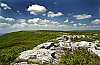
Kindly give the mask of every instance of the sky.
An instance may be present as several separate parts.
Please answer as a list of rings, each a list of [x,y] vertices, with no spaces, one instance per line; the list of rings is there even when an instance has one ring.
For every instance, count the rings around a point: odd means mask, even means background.
[[[80,30],[100,30],[100,0],[0,0],[0,33],[13,32],[13,31],[30,30],[58,30],[63,31]]]

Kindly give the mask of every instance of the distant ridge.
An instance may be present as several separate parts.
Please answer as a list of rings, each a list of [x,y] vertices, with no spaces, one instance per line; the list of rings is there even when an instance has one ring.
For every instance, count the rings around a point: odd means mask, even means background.
[[[32,31],[42,31],[55,32],[100,32],[100,30],[75,30],[67,31],[55,30],[29,30]]]
[[[46,32],[100,32],[100,30],[73,30],[67,31],[55,30],[24,30],[25,31],[32,31],[36,32],[34,31],[39,32],[44,31],[44,32],[48,31]],[[0,33],[0,36],[6,34],[8,34],[6,33]],[[23,30],[22,31],[13,31],[16,32],[23,32]],[[12,33],[13,32],[8,32],[8,33]]]

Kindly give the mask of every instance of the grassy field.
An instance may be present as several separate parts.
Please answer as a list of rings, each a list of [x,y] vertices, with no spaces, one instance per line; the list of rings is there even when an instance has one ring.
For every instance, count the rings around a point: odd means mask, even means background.
[[[15,60],[17,56],[18,58],[19,53],[23,51],[32,49],[36,46],[40,44],[48,41],[49,40],[57,38],[58,36],[65,35],[84,35],[87,37],[83,38],[79,38],[81,39],[76,38],[72,40],[75,41],[96,41],[96,40],[100,41],[100,33],[98,32],[60,32],[44,31],[21,31],[19,32],[15,32],[6,34],[2,36],[0,36],[0,65],[8,65]],[[99,63],[100,57],[99,59],[96,55],[92,54],[91,54],[84,49],[84,50],[82,49],[80,50],[75,50],[73,53],[75,54],[71,54],[71,52],[67,50],[65,50],[65,56],[64,54],[61,58],[60,65],[100,65],[100,61]],[[100,46],[99,44],[98,46]]]
[[[88,49],[77,49],[73,51],[66,49],[65,48],[64,53],[61,57],[59,63],[60,61],[60,65],[100,65],[100,59],[97,55],[93,54],[91,54],[91,53],[86,50]],[[72,39],[73,42],[86,41],[90,42],[99,41],[100,43],[100,32],[67,32],[66,34],[66,32],[62,34],[67,35],[83,35],[86,37],[84,38],[78,38]],[[97,44],[98,47],[100,47],[100,44]]]
[[[88,49],[86,49],[80,48],[82,49],[77,49],[73,51],[73,52],[67,49],[65,49],[65,51],[60,60],[60,65],[100,65],[100,59],[97,55],[93,54],[91,54],[91,53],[86,50]]]
[[[6,34],[0,37],[0,65],[8,65],[17,57],[20,52],[27,50],[32,49],[36,46],[44,42],[47,42],[49,40],[54,39],[61,35],[62,34],[58,32],[54,32],[40,31],[21,31],[23,32],[19,31],[21,32],[15,32]]]
[[[77,37],[71,40],[74,42],[85,41],[91,42],[96,41],[100,41],[100,32],[98,31],[92,32],[94,31],[90,32],[92,31],[88,32],[66,32],[68,33],[64,32],[63,31],[63,35],[84,35],[86,37],[84,38],[77,38]]]

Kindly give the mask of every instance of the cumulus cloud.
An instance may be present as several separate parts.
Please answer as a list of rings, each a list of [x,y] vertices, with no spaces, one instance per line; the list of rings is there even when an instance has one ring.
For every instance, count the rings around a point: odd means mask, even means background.
[[[16,22],[17,23],[21,24],[19,23],[25,23],[26,21],[26,19],[17,19]]]
[[[59,29],[56,27],[60,25],[60,23],[58,23],[58,22],[45,19],[36,18],[25,20],[27,19],[20,19],[12,21],[13,18],[6,18],[2,16],[0,16],[0,32],[4,32],[2,33],[9,32],[17,31],[26,30],[54,30]],[[7,20],[9,20],[9,24],[8,21]],[[13,25],[12,23],[13,21]],[[10,19],[11,19],[11,20],[10,21]],[[2,23],[2,21],[3,21],[3,22]]]
[[[33,19],[29,19],[27,22],[31,24],[38,24],[42,25],[49,24],[49,20],[45,19],[35,18]]]
[[[88,24],[83,23],[85,24],[81,23],[78,23],[79,26],[86,26]]]
[[[100,19],[94,19],[96,20],[92,21],[93,24],[100,24]]]
[[[64,22],[64,23],[68,23],[69,21],[67,18]]]
[[[10,21],[15,21],[15,19],[13,18],[5,18],[5,20]]]
[[[0,17],[0,22],[5,23],[14,23],[16,20],[13,18],[6,17],[8,18],[1,16]]]
[[[6,4],[5,3],[1,3],[0,6],[1,7],[5,10],[10,9],[12,8],[10,7]]]
[[[63,13],[59,12],[55,13],[51,11],[48,12],[48,17],[56,17],[64,15]]]
[[[60,23],[59,22],[46,19],[34,18],[35,19],[30,19],[26,21],[30,24],[34,24],[37,25],[35,24],[44,25],[60,25]]]
[[[2,16],[0,16],[0,19],[6,19]]]
[[[93,16],[91,15],[84,14],[80,15],[76,15],[72,16],[74,17],[78,20],[90,18]]]
[[[10,25],[11,24],[5,23],[0,23],[0,28],[6,28],[7,26],[7,29]]]
[[[14,25],[13,23],[12,28],[18,29],[17,28],[19,29],[27,27],[29,25],[26,23],[17,23],[15,24]]]
[[[49,20],[45,19],[44,20],[40,19],[38,22],[38,24],[42,25],[49,24],[51,22]]]
[[[69,23],[73,24],[75,22],[73,21],[69,22]]]
[[[51,24],[54,25],[60,25],[60,23],[56,21],[52,21]]]
[[[45,19],[36,18],[25,20],[27,19],[21,19],[15,20],[15,22],[16,23],[11,24],[11,22],[14,22],[14,21],[10,20],[8,21],[10,21],[8,24],[7,20],[5,20],[7,18],[0,16],[0,32],[3,33],[12,32],[26,30],[58,30],[65,31],[78,30],[91,30],[95,29],[93,30],[98,29],[100,29],[98,26],[98,28],[96,27],[92,27],[91,29],[90,25],[89,27],[85,26],[78,26],[78,24],[74,24],[72,25],[68,24],[64,25],[66,24],[62,24],[56,21]],[[1,22],[1,18],[3,20],[4,18],[5,21],[6,22]]]
[[[29,6],[27,10],[28,12],[29,10],[30,14],[34,14],[35,15],[41,13],[43,13],[47,11],[46,7],[42,6],[36,4],[36,5]]]
[[[77,26],[76,22],[75,24],[73,24],[74,27],[78,27]]]

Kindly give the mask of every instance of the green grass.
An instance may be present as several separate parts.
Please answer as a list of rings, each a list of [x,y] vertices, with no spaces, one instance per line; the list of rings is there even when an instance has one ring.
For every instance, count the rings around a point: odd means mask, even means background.
[[[91,53],[86,50],[88,49],[79,49],[81,50],[77,49],[73,51],[73,52],[67,49],[66,50],[65,48],[64,53],[61,57],[59,62],[60,64],[61,65],[100,65],[100,59],[97,55],[93,54],[91,54]],[[63,34],[70,35],[84,35],[87,37],[83,38],[76,38],[71,41],[75,42],[82,41],[87,41],[91,42],[96,41],[100,41],[100,32],[67,32],[69,33],[64,32]],[[98,47],[100,47],[100,44],[97,44]]]
[[[100,41],[100,32],[66,32],[68,33],[65,32],[62,34],[67,35],[85,35],[85,38],[77,38],[77,37],[71,40],[74,42],[86,41],[90,42],[94,41],[98,41],[96,40]],[[89,38],[88,39],[88,37],[89,37]]]
[[[15,32],[6,34],[0,37],[0,65],[9,65],[12,61],[13,63],[14,59],[16,59],[17,56],[18,58],[19,53],[26,50],[32,49],[36,46],[40,44],[48,41],[49,40],[54,39],[61,35],[62,34],[58,32],[54,32],[42,31],[21,31],[19,32]]]
[[[97,47],[100,47],[100,44],[96,44]]]
[[[6,34],[2,36],[0,36],[0,65],[8,65],[15,60],[17,56],[18,57],[20,52],[32,49],[38,45],[45,42],[50,41],[52,39],[58,38],[57,37],[62,35],[62,32],[58,32],[44,31],[21,31],[19,32],[15,32]],[[82,53],[82,55],[78,49],[77,51],[73,52],[76,54],[71,54],[67,53],[71,51],[66,52],[65,50],[65,52],[66,54],[62,56],[60,63],[61,61],[61,65],[86,65],[84,64],[73,64],[74,62],[72,61],[75,61],[75,63],[80,62],[80,63],[84,60],[86,61],[83,63],[88,63],[88,65],[93,65],[93,64],[90,64],[94,62],[94,63],[98,63],[96,64],[99,65],[100,65],[99,60],[100,60],[97,56],[93,55],[92,55],[86,51],[81,51]],[[70,35],[84,35],[89,36],[92,38],[90,39],[86,38],[82,38],[78,39],[77,38],[72,41],[82,41],[80,40],[92,41],[99,40],[100,42],[100,33],[98,32],[63,32],[63,34]],[[89,64],[90,60],[92,62]],[[67,61],[69,64],[66,64]],[[59,41],[55,41],[53,42],[57,42]],[[87,54],[84,54],[85,53]],[[81,55],[83,56],[80,56]],[[94,64],[95,65],[97,65],[95,64]]]
[[[86,50],[88,49],[79,49],[81,50],[77,49],[73,51],[73,52],[67,49],[66,49],[60,60],[60,65],[100,65],[100,59],[97,55],[93,54],[91,54],[91,53]]]

